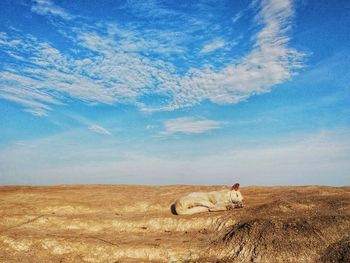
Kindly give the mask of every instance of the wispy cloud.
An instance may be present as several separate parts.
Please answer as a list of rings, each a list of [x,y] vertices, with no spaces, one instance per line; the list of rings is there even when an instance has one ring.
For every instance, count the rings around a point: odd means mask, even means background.
[[[31,9],[34,13],[36,13],[40,15],[45,15],[58,16],[64,19],[69,20],[73,19],[75,17],[74,16],[70,14],[62,8],[54,4],[52,1],[48,0],[34,0],[33,3],[33,5]]]
[[[197,134],[204,133],[211,130],[220,128],[220,123],[216,121],[212,120],[202,119],[198,119],[186,117],[181,118],[173,119],[165,121],[164,125],[166,129],[159,134],[164,135],[170,135],[176,133]]]
[[[221,48],[225,46],[225,42],[226,41],[218,39],[220,40],[216,40],[211,43],[205,45],[200,52],[203,53],[209,53]]]
[[[90,126],[89,125],[88,129],[96,133],[107,135],[112,135],[111,132],[108,131],[108,130],[101,126],[95,124]]]
[[[232,18],[232,22],[233,24],[239,21],[242,17],[245,11],[246,10],[243,10],[239,12]]]
[[[252,52],[242,59],[240,63],[236,65],[229,65],[221,71],[217,71],[210,69],[194,69],[184,77],[178,80],[180,86],[169,85],[169,91],[173,96],[173,103],[164,108],[169,109],[173,109],[196,104],[206,99],[219,104],[228,104],[237,103],[253,95],[269,92],[273,86],[281,83],[291,78],[295,69],[301,68],[303,55],[295,50],[287,46],[289,39],[287,33],[290,27],[291,19],[293,15],[293,9],[292,2],[287,0],[268,0],[262,1],[261,6],[257,7],[258,11],[255,20],[258,25],[263,25],[262,29],[255,37],[256,41]]]
[[[135,21],[126,25],[101,22],[95,26],[85,19],[80,19],[79,24],[66,25],[64,29],[56,28],[66,40],[71,42],[71,49],[61,50],[53,44],[20,32],[0,33],[0,47],[10,62],[0,69],[1,98],[11,100],[23,105],[26,110],[36,115],[45,115],[56,106],[67,103],[66,98],[79,100],[87,103],[120,104],[132,104],[145,111],[173,110],[193,106],[206,100],[219,104],[233,104],[247,99],[253,95],[269,92],[273,87],[291,78],[297,69],[301,67],[303,55],[288,46],[289,39],[288,32],[291,26],[293,14],[293,3],[289,0],[262,0],[259,5],[256,1],[253,7],[257,13],[253,23],[262,28],[253,38],[255,42],[252,51],[236,64],[228,64],[218,71],[215,64],[201,64],[201,54],[212,52],[231,44],[214,37],[215,41],[203,46],[203,40],[197,45],[198,57],[193,57],[187,70],[177,67],[176,60],[183,59],[185,65],[191,53],[185,45],[196,42],[192,33],[211,25],[200,20],[190,20],[190,27],[186,29],[175,21],[170,29],[155,29],[140,27]],[[75,17],[49,0],[35,0],[32,11],[42,15],[54,16],[67,20]],[[126,9],[142,16],[142,9],[147,9],[149,17],[156,15],[148,5],[137,5],[133,2],[127,2]],[[160,18],[167,22],[170,13],[175,11],[153,0],[151,4],[161,11]],[[150,97],[155,98],[151,103],[146,98]]]

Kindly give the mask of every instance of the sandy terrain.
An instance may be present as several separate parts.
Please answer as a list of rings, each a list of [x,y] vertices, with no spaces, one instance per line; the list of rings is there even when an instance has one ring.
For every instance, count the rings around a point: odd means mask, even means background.
[[[218,190],[224,188],[219,186],[208,187],[192,186],[170,186],[158,187],[111,185],[76,186],[34,187],[0,187],[0,262],[350,262],[350,187],[250,187],[242,188],[241,192],[245,198],[245,208],[231,211],[184,216],[171,215],[170,206],[176,198],[193,191],[205,191]]]

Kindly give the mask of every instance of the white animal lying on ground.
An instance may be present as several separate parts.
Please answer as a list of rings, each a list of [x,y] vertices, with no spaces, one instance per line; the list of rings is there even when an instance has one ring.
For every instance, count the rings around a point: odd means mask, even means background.
[[[207,212],[222,211],[229,210],[235,208],[242,208],[243,204],[242,202],[243,198],[239,190],[239,184],[237,183],[231,187],[231,190],[226,190],[207,192],[194,192],[175,201],[171,208],[173,213],[178,215],[193,214],[203,212]]]

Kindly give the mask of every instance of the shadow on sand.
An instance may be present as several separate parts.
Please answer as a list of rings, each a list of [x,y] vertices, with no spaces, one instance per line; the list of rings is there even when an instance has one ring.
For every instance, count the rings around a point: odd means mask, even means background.
[[[175,204],[172,204],[170,208],[171,211],[173,215],[178,215],[176,211],[176,209]]]

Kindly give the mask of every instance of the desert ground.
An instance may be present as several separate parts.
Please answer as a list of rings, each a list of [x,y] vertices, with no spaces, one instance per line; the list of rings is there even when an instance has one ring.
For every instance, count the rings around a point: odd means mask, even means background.
[[[350,262],[350,187],[303,186],[299,187],[260,187],[254,186],[241,188],[241,192],[244,197],[244,208],[229,211],[205,213],[183,216],[171,214],[170,206],[177,198],[194,191],[210,191],[222,189],[226,186],[142,186],[120,185],[63,185],[50,187],[8,186],[0,186],[0,262]]]

